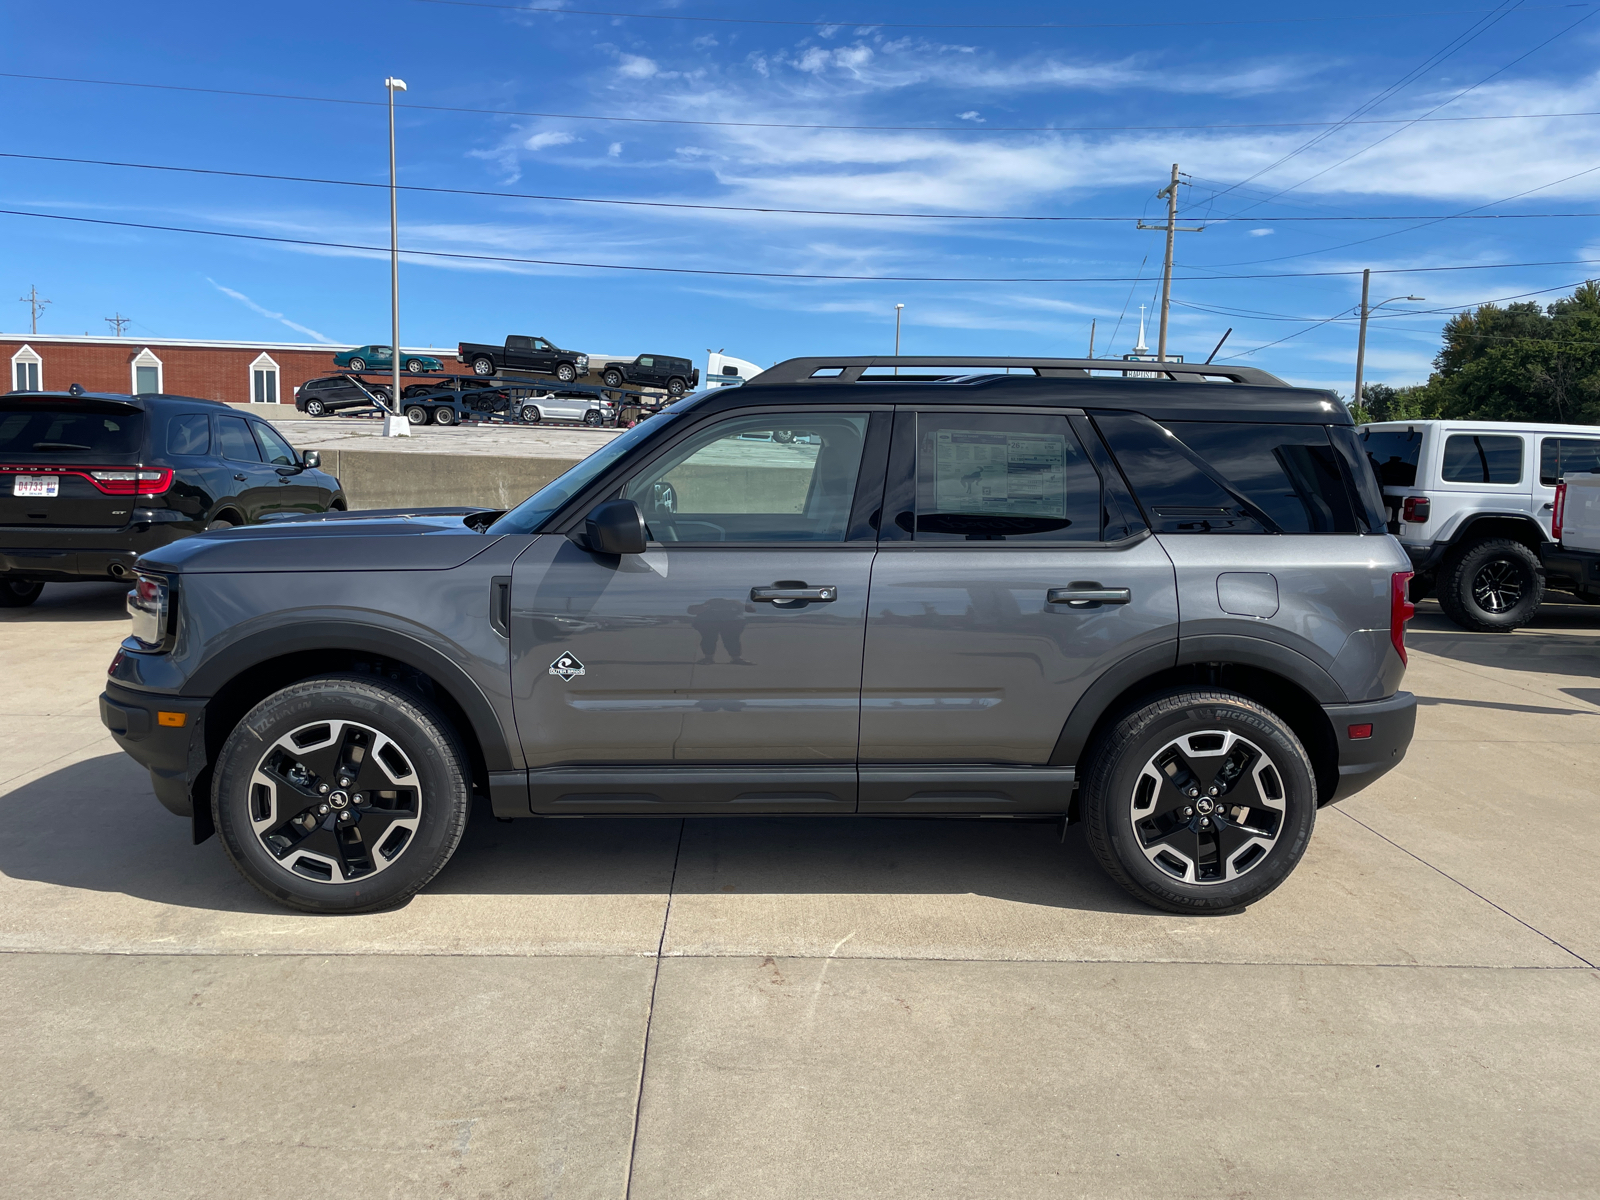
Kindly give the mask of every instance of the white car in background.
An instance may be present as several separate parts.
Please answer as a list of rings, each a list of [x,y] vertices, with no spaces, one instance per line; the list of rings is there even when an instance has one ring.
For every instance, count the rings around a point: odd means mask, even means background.
[[[1530,622],[1541,604],[1546,578],[1540,555],[1551,545],[1556,489],[1563,476],[1600,470],[1600,426],[1430,420],[1371,423],[1358,428],[1360,440],[1378,477],[1388,511],[1390,528],[1414,562],[1413,600],[1433,592],[1447,616],[1463,628],[1483,632],[1509,631]]]

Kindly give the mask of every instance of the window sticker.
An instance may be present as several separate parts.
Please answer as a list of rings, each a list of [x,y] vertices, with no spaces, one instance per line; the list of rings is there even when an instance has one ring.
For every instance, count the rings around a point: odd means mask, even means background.
[[[937,431],[935,505],[938,512],[967,513],[994,513],[1046,517],[1065,517],[1066,508],[1065,466],[1067,451],[1065,435],[947,429]]]

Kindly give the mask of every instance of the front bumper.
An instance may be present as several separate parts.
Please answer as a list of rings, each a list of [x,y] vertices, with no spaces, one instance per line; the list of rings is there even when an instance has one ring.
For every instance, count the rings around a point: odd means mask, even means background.
[[[1351,704],[1322,705],[1332,726],[1338,751],[1338,784],[1329,802],[1341,800],[1365,788],[1401,762],[1412,739],[1415,725],[1417,702],[1413,694],[1402,691],[1384,700]],[[1370,725],[1370,737],[1351,737],[1351,728]]]
[[[0,575],[33,580],[63,582],[131,578],[135,561],[140,555],[202,530],[203,524],[176,510],[134,510],[137,520],[119,529],[64,526],[0,530]]]
[[[208,765],[205,749],[204,712],[209,699],[143,692],[108,681],[99,703],[101,719],[120,748],[149,771],[155,795],[171,813],[193,819],[197,843],[210,833],[209,807],[202,803],[203,812],[197,813],[192,798],[193,787]],[[163,723],[163,713],[169,723],[181,718],[182,724]]]

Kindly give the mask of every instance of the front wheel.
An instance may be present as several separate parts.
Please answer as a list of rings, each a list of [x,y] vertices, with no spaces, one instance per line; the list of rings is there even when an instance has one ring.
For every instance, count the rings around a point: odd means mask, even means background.
[[[473,360],[472,367],[474,374],[478,376],[491,376],[494,372],[494,366],[492,360],[486,357],[478,357]]]
[[[354,372],[364,372],[366,369],[366,362],[361,358],[357,357],[350,360],[349,369]]]
[[[423,365],[420,360],[414,358],[406,360],[405,367],[406,371],[414,375],[423,373]]]
[[[534,403],[526,403],[521,410],[521,418],[523,422],[531,424],[538,424],[542,415],[539,408]]]
[[[1486,539],[1469,544],[1451,553],[1440,570],[1436,587],[1440,607],[1457,626],[1476,632],[1508,632],[1531,622],[1542,602],[1543,576],[1538,556],[1524,544],[1510,539]]]
[[[44,586],[43,582],[20,580],[0,580],[0,608],[18,608],[30,606],[38,599]]]
[[[556,377],[563,382],[573,382],[577,376],[576,368],[573,364],[563,362],[558,365],[556,371]]]
[[[1297,736],[1276,714],[1240,694],[1210,690],[1183,690],[1155,696],[1124,716],[1098,742],[1088,765],[1082,798],[1088,841],[1103,869],[1134,896],[1157,908],[1180,913],[1228,912],[1263,898],[1281,884],[1301,859],[1315,823],[1316,791],[1312,766]]]
[[[323,402],[316,399],[310,399],[305,402],[304,410],[309,417],[320,417],[325,415],[326,410]]]
[[[405,410],[405,415],[409,423],[414,426],[426,425],[429,418],[428,410],[420,405],[410,405]]]
[[[357,912],[391,906],[409,898],[437,874],[458,846],[469,810],[470,792],[466,755],[454,730],[441,713],[419,697],[387,683],[357,676],[329,676],[300,682],[275,693],[252,709],[227,738],[216,764],[212,794],[213,818],[230,860],[252,885],[282,905],[314,912]]]

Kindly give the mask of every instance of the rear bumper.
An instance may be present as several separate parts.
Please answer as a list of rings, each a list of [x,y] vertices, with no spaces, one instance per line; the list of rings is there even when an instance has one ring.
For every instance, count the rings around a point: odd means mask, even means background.
[[[191,520],[187,514],[165,509],[141,510],[148,519],[120,528],[94,528],[60,527],[0,529],[0,574],[17,578],[62,582],[117,579],[131,575],[134,562],[140,555],[202,530],[203,522]]]
[[[1338,785],[1329,802],[1341,800],[1363,789],[1402,761],[1414,733],[1417,702],[1413,694],[1401,691],[1384,700],[1352,704],[1335,704],[1322,706],[1332,726],[1338,750]],[[1369,737],[1351,737],[1351,728],[1370,725],[1371,732]]]
[[[1554,577],[1555,582],[1568,581],[1579,592],[1600,591],[1600,552],[1567,549],[1552,543],[1541,547],[1541,560],[1549,577]]]
[[[1400,542],[1411,561],[1414,572],[1420,573],[1437,568],[1449,547],[1449,543],[1412,544]]]
[[[101,719],[120,748],[149,770],[153,789],[163,805],[177,816],[193,817],[192,787],[207,765],[205,749],[204,711],[209,699],[143,692],[108,681],[99,701]],[[162,724],[161,713],[182,715],[183,725]],[[209,811],[205,823],[209,831]]]

